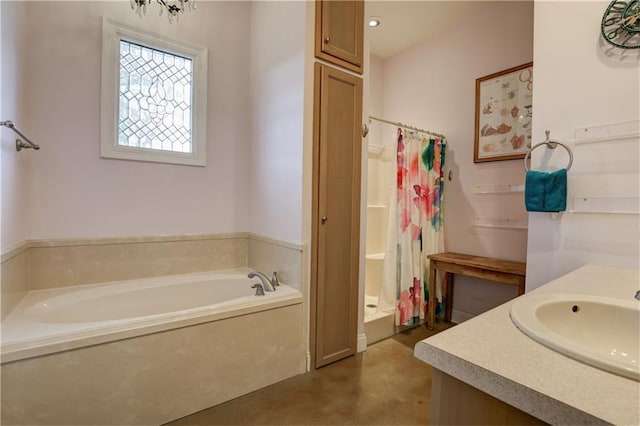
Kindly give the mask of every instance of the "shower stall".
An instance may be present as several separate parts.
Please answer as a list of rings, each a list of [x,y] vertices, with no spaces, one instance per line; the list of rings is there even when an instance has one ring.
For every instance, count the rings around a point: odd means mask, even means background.
[[[387,244],[388,222],[395,181],[393,174],[395,170],[394,164],[395,156],[395,128],[373,120],[369,125],[368,145],[367,192],[367,213],[365,267],[365,311],[364,318],[367,343],[371,344],[388,337],[394,334],[394,306],[380,306],[379,300],[383,279],[385,259]]]
[[[417,325],[425,321],[427,313],[442,316],[442,285],[436,280],[429,282],[427,255],[444,251],[443,214],[444,168],[446,145],[445,137],[441,134],[371,116],[368,143],[368,165],[365,285],[365,332],[369,344],[393,335],[396,330]]]

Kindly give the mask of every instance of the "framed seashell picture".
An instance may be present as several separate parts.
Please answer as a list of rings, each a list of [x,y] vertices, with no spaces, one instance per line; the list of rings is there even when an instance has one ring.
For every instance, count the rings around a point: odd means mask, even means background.
[[[518,159],[524,158],[529,149],[531,142],[532,108],[533,62],[511,68],[476,79],[476,104],[475,127],[474,158],[475,163],[481,162]]]

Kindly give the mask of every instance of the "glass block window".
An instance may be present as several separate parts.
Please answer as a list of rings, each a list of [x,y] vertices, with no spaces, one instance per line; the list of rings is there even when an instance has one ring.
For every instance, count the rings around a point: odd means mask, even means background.
[[[121,40],[120,45],[120,78],[119,101],[118,145],[123,146],[188,153],[192,152],[191,129],[191,116],[192,60],[169,53]]]
[[[101,157],[197,165],[205,165],[206,107],[206,49],[160,36],[149,34],[124,24],[117,23],[105,18],[103,22],[103,84],[102,88],[103,106],[101,148]]]

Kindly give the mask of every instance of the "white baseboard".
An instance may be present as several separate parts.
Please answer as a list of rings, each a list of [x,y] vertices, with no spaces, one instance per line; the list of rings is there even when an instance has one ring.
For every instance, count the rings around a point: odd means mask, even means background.
[[[367,347],[367,337],[365,333],[362,333],[358,335],[357,342],[357,351],[358,353],[366,351]]]
[[[312,371],[311,370],[311,356],[309,351],[307,351],[306,354],[306,372]]]

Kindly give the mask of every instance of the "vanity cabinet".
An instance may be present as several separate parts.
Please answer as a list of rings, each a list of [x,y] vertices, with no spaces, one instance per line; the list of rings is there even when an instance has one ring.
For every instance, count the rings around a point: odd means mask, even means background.
[[[435,368],[432,371],[431,403],[430,414],[430,424],[437,425],[445,424],[450,425],[470,425],[474,424],[507,426],[540,425],[548,424],[471,386]]]
[[[364,7],[364,0],[345,1],[333,0],[316,0],[316,9],[315,57],[319,58],[349,70],[362,74],[363,70]]]

